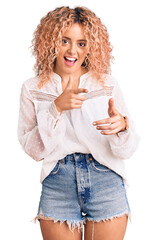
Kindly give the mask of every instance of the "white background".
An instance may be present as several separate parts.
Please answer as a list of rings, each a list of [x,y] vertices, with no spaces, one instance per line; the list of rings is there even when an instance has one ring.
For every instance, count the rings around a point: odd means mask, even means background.
[[[0,191],[1,195],[0,200],[0,207],[1,235],[3,240],[9,239],[24,240],[42,239],[40,231],[39,223],[34,224],[30,222],[36,215],[41,189],[41,185],[39,181],[41,163],[37,163],[24,153],[17,139],[17,128],[19,105],[19,100],[21,85],[25,80],[34,76],[33,67],[35,61],[31,54],[29,47],[31,45],[32,35],[41,18],[49,11],[57,7],[65,5],[70,7],[79,6],[86,6],[96,13],[107,27],[113,47],[113,54],[115,58],[115,62],[112,66],[113,75],[117,78],[121,87],[130,113],[135,123],[137,131],[141,138],[141,142],[137,151],[130,159],[126,161],[127,174],[130,184],[128,195],[132,213],[132,224],[128,224],[125,240],[158,239],[157,225],[158,207],[158,196],[157,192],[158,188],[158,163],[157,145],[158,131],[158,119],[157,112],[158,94],[157,89],[158,73],[157,69],[158,45],[157,25],[158,19],[156,0],[145,1],[141,0],[109,0],[99,1],[77,0],[57,1],[47,0],[43,1],[39,0],[32,0],[22,1],[18,0],[10,1],[6,1],[1,5],[0,22],[1,40],[0,48],[1,66],[0,77],[1,90],[0,99],[1,122],[0,126],[1,146]]]

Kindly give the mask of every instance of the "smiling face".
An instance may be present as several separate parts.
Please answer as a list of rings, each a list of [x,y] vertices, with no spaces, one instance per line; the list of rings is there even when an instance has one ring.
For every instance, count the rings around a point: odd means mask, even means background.
[[[78,24],[79,23],[74,23],[68,30],[63,33],[62,38],[62,44],[59,49],[59,53],[57,55],[54,71],[55,72],[62,76],[63,75],[72,74],[74,73],[79,76],[85,71],[81,65],[83,63],[87,53],[87,41],[84,36],[83,31],[82,25]]]

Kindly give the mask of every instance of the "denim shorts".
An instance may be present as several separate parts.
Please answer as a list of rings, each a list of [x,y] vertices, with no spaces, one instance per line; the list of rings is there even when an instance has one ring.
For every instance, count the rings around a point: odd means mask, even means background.
[[[110,220],[116,217],[119,217],[125,214],[129,217],[130,211],[129,204],[127,198],[124,182],[122,177],[112,170],[96,161],[91,154],[73,153],[58,161],[55,167],[43,181],[41,195],[36,218],[34,220],[38,219],[40,222],[40,219],[54,220],[54,222],[59,221],[61,225],[65,220],[72,232],[76,228],[81,229],[86,222],[86,220],[95,222]]]

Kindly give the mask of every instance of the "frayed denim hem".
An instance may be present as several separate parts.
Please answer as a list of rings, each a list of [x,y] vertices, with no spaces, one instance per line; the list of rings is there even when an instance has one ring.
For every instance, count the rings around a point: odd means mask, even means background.
[[[55,222],[53,223],[60,222],[60,226],[63,222],[66,222],[71,232],[73,233],[75,228],[78,228],[78,233],[81,229],[81,231],[83,230],[83,226],[86,222],[86,220],[80,220],[82,221],[74,220],[66,220],[68,219],[63,220],[59,220],[55,218],[51,217],[44,216],[41,210],[40,209],[40,213],[32,220],[30,221],[36,223],[37,219],[39,220],[41,219],[48,220],[52,220]]]
[[[104,222],[112,220],[116,218],[123,217],[121,216],[127,215],[131,223],[131,212],[130,212],[127,210],[123,212],[117,214],[113,216],[111,216],[104,218],[100,219],[86,218],[81,221],[71,220],[58,220],[54,218],[50,217],[44,216],[41,210],[40,211],[39,215],[36,216],[32,221],[32,222],[36,223],[37,218],[38,220],[43,219],[48,220],[52,220],[55,222],[53,223],[60,222],[60,226],[63,222],[66,222],[69,228],[72,233],[74,232],[74,229],[78,228],[78,233],[79,231],[83,232],[83,228],[86,223],[86,221],[91,221],[93,222],[92,229],[92,240],[93,240],[94,236],[94,222],[99,222],[103,221]]]
[[[86,218],[85,220],[97,222],[104,221],[104,222],[109,220],[113,220],[114,218],[118,218],[124,216],[122,215],[127,215],[131,223],[131,211],[130,213],[127,209],[126,211],[119,213],[113,216],[105,217],[107,218],[100,219]]]

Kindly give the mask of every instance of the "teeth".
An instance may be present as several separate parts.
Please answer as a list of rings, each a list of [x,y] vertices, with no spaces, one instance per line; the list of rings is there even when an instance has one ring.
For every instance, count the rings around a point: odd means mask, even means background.
[[[68,60],[71,61],[75,61],[76,59],[76,58],[64,57]]]

